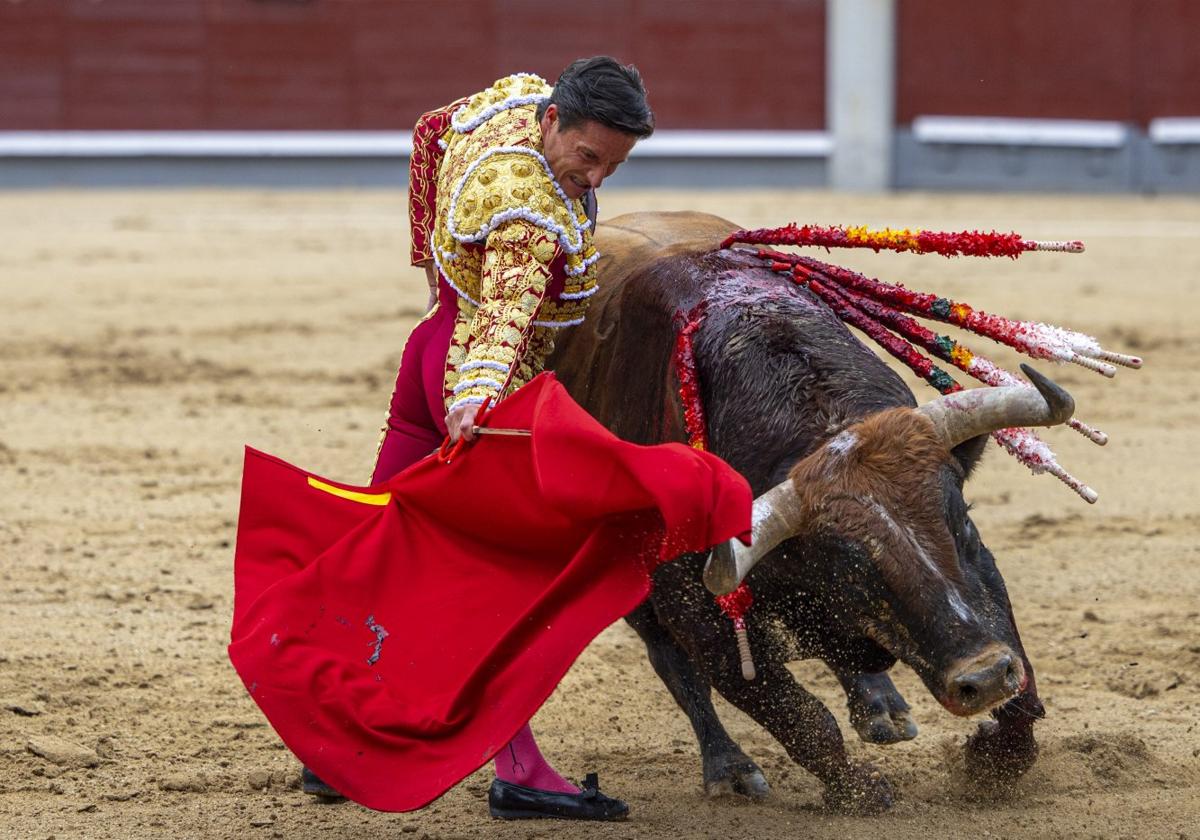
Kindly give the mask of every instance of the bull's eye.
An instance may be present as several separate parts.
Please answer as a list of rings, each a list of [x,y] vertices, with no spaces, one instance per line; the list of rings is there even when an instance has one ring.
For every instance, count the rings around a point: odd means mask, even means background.
[[[964,553],[972,552],[977,543],[978,536],[972,523],[968,517],[964,516],[956,522],[953,535],[956,543]]]
[[[973,551],[977,549],[979,544],[979,535],[977,530],[971,521],[967,519],[964,524],[963,532],[964,542],[968,549]]]

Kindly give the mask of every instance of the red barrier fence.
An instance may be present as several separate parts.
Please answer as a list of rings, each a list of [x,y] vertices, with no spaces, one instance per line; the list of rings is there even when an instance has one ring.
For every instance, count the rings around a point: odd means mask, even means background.
[[[919,114],[1113,120],[1145,125],[1156,116],[1200,116],[1200,3],[1188,0],[940,0],[899,0],[897,19],[897,123],[906,124]]]
[[[478,89],[511,72],[533,71],[552,79],[573,58],[606,52],[637,64],[647,80],[660,126],[674,128],[821,129],[824,125],[824,3],[820,0],[602,0],[589,3],[539,0],[61,0],[5,0],[0,3],[0,130],[131,129],[409,129],[422,111]]]
[[[531,70],[551,78],[573,57],[606,52],[639,65],[663,128],[820,129],[825,127],[825,3],[821,0],[599,0],[587,3],[545,0],[1,0],[0,5],[0,129],[406,129],[425,110],[517,70]],[[1153,116],[1200,115],[1200,3],[1193,0],[897,0],[897,123],[905,124],[918,114],[1106,119],[1146,124]]]

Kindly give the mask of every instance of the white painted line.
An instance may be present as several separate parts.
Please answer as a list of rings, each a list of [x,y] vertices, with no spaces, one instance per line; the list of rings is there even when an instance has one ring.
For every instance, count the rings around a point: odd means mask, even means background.
[[[1171,118],[1156,118],[1150,122],[1148,132],[1150,139],[1156,144],[1187,145],[1200,144],[1200,117],[1192,118],[1175,117]]]
[[[162,157],[195,158],[238,157],[407,157],[412,153],[411,136],[408,132],[360,131],[314,132],[260,131],[231,132],[186,131],[17,131],[0,133],[0,157],[88,157],[113,158]],[[832,140],[826,132],[811,131],[664,131],[636,145],[633,155],[646,158],[697,157],[744,158],[767,157],[800,158],[827,157],[832,151]]]
[[[978,117],[918,116],[912,123],[914,137],[920,142],[934,144],[1069,147],[1084,148],[1121,148],[1129,139],[1129,128],[1121,122],[1074,120],[1054,120]]]
[[[23,157],[325,157],[408,156],[411,152],[411,134],[407,132],[195,132],[173,131],[151,132],[89,131],[63,131],[59,132],[0,132],[0,156]]]

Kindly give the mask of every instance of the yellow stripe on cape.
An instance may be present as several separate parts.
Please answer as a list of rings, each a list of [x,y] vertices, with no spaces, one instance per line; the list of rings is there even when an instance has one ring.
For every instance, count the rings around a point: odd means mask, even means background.
[[[391,493],[372,494],[359,492],[338,487],[309,476],[307,482],[311,487],[336,496],[360,503],[379,506],[388,504],[391,499]]]

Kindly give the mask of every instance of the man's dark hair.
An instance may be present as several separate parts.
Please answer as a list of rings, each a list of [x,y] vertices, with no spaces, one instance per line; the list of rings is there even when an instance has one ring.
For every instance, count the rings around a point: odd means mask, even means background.
[[[592,120],[608,127],[643,139],[651,135],[654,129],[654,117],[646,99],[646,93],[639,71],[632,65],[622,65],[610,56],[598,56],[573,61],[559,76],[548,99],[539,104],[536,117],[540,120],[549,104],[556,104],[560,129],[564,130],[572,128],[587,120]]]

